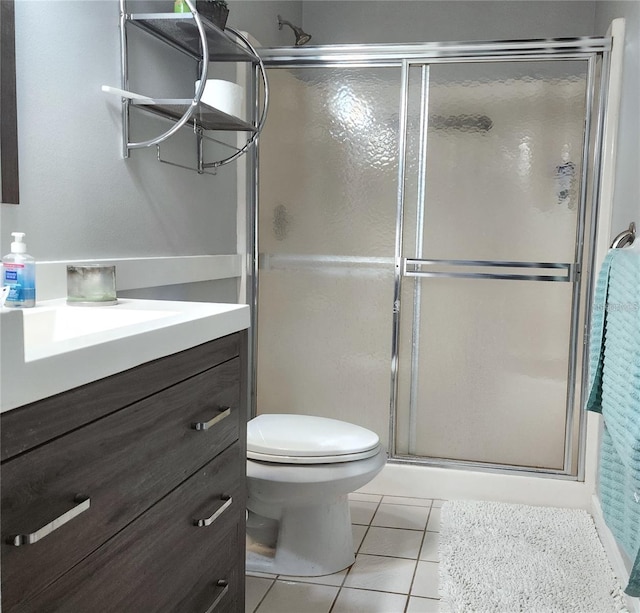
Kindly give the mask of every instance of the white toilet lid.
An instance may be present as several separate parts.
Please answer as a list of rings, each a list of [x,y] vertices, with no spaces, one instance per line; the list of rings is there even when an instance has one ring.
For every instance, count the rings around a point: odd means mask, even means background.
[[[316,463],[341,462],[362,459],[375,455],[379,447],[379,437],[374,432],[356,425],[337,420],[313,416],[280,414],[265,414],[249,420],[247,430],[247,451],[250,459],[284,463]]]

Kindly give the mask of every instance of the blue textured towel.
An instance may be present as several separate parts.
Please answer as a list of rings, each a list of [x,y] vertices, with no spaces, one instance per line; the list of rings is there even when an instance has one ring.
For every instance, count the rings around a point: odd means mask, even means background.
[[[632,596],[640,596],[640,484],[633,480],[630,472],[620,458],[608,430],[605,425],[600,450],[599,479],[598,488],[605,522],[615,536],[621,546],[635,563],[632,568],[629,583],[625,591]]]
[[[618,249],[609,251],[600,272],[594,298],[590,345],[590,386],[586,409],[602,413],[605,427],[601,449],[599,484],[600,496],[605,520],[619,542],[635,562],[626,592],[633,596],[640,596],[640,253],[631,250]]]

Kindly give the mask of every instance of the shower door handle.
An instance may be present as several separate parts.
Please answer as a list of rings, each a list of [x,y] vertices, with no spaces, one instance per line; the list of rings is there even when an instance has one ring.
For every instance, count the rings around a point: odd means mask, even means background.
[[[556,282],[575,282],[579,275],[579,266],[575,263],[548,262],[506,261],[462,260],[403,258],[402,276],[409,277],[426,277],[463,278],[505,280],[545,281]],[[503,272],[505,268],[518,270],[522,269],[523,273]],[[486,269],[481,272],[473,272],[474,267]],[[556,274],[552,271],[563,271],[562,275]],[[536,274],[524,274],[524,271],[530,271]]]

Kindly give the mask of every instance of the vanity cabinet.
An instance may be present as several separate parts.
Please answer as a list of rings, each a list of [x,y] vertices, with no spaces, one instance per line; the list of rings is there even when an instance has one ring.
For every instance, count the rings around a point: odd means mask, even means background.
[[[2,612],[7,613],[48,611],[133,613],[142,612],[210,613],[244,612],[244,567],[246,484],[246,332],[239,332],[3,414],[1,418],[2,455],[1,478],[2,504]]]

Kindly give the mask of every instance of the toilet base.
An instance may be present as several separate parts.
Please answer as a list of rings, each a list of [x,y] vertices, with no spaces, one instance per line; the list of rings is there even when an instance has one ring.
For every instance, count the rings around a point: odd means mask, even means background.
[[[252,528],[251,524],[262,525],[259,521],[249,522],[247,528],[248,542],[252,544],[247,549],[247,570],[251,571],[296,576],[321,576],[338,572],[353,564],[355,560],[348,497],[344,495],[333,499],[330,503],[286,508],[278,524],[276,548],[273,549],[272,543],[262,543],[265,531]]]

